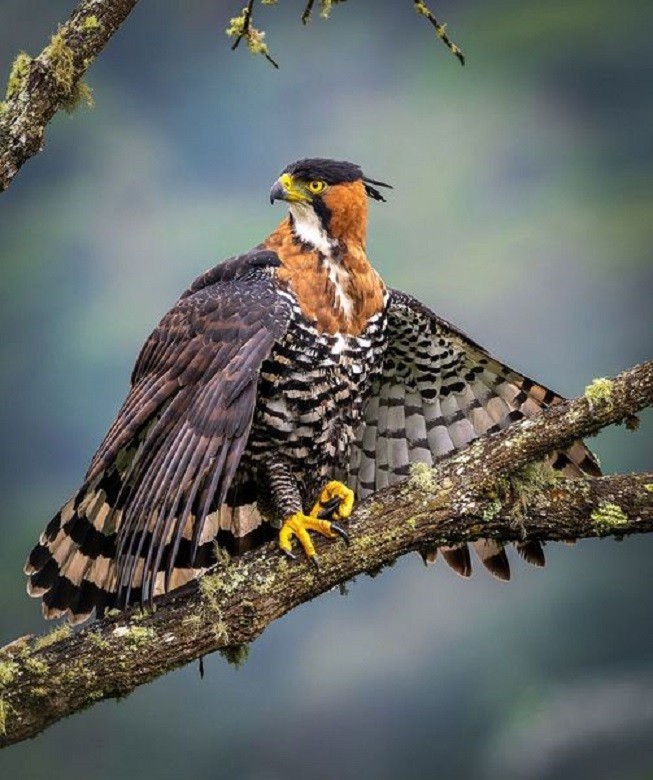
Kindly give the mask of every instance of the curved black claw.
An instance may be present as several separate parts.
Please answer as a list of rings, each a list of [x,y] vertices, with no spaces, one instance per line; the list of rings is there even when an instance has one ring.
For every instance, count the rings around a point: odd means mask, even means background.
[[[319,559],[317,555],[313,555],[310,559],[310,560],[314,567],[317,572],[321,571],[320,566]]]
[[[290,551],[282,548],[282,551],[287,558],[291,560],[296,560],[296,555]]]
[[[318,514],[318,519],[329,519],[333,512],[337,510],[341,503],[342,499],[338,496],[334,496],[333,498],[324,503],[319,504],[323,507]]]
[[[349,546],[350,542],[349,536],[345,530],[339,525],[333,522],[332,522],[330,527],[332,531],[336,533],[343,539],[347,546]]]

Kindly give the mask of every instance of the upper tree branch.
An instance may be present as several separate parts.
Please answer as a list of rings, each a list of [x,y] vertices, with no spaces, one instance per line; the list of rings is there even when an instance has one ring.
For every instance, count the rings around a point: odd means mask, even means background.
[[[653,404],[653,361],[623,373],[613,381],[597,380],[584,396],[550,409],[533,419],[516,424],[500,434],[478,440],[469,449],[429,469],[418,469],[406,483],[378,493],[358,507],[351,521],[351,546],[318,540],[322,571],[316,573],[304,558],[288,564],[273,544],[218,567],[215,573],[158,601],[156,612],[112,616],[73,634],[64,629],[40,639],[23,638],[0,652],[0,747],[31,737],[58,720],[101,699],[120,696],[178,666],[216,650],[253,641],[269,623],[304,602],[362,572],[374,571],[410,551],[488,537],[509,541],[523,539],[562,540],[653,531],[653,473],[566,481],[541,468],[522,469],[550,452],[613,423],[628,421],[640,410]]]
[[[2,105],[0,116],[0,191],[7,189],[21,166],[42,149],[45,128],[56,112],[73,104],[79,97],[80,80],[94,59],[103,49],[139,0],[82,0],[67,21],[61,26],[48,45],[37,58],[30,59],[25,55],[19,55],[11,74],[7,92],[7,99]]]

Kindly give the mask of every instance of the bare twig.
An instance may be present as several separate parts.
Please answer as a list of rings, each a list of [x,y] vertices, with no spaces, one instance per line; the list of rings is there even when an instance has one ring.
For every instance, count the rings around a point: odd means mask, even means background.
[[[345,2],[347,0],[320,0],[320,16],[325,19],[329,18],[331,13],[332,7],[337,4]],[[302,13],[301,20],[303,24],[307,24],[310,20],[314,5],[314,0],[308,0]]]
[[[653,361],[636,367],[613,380],[596,380],[581,397],[550,409],[535,418],[519,422],[500,434],[478,440],[468,449],[432,468],[417,469],[406,483],[376,494],[358,507],[351,521],[351,547],[318,539],[321,569],[317,574],[306,560],[288,563],[272,544],[216,568],[214,573],[159,600],[153,612],[111,616],[71,635],[67,627],[40,639],[22,638],[0,652],[0,746],[9,745],[33,736],[60,719],[101,699],[120,696],[172,669],[216,650],[230,651],[256,638],[272,621],[304,602],[362,572],[376,571],[407,552],[491,537],[505,542],[524,539],[569,540],[595,536],[616,536],[653,531],[653,473],[566,481],[532,465],[525,473],[523,468],[553,450],[611,424],[625,422],[642,409],[653,404],[653,366]]]
[[[240,16],[234,17],[230,20],[230,25],[225,32],[229,35],[236,38],[231,48],[235,50],[244,38],[247,42],[247,46],[251,53],[256,54],[262,54],[268,62],[278,69],[278,64],[269,54],[267,43],[264,40],[265,36],[265,32],[257,29],[252,24],[254,0],[248,0],[247,6],[243,10]]]
[[[253,14],[254,0],[248,0],[247,5],[240,15],[231,19],[230,26],[227,30],[227,34],[236,38],[231,50],[236,49],[243,38],[247,39],[249,48],[252,53],[261,53],[278,68],[278,64],[269,57],[267,45],[263,40],[265,36],[264,32],[253,27],[251,23]],[[438,22],[433,12],[423,0],[413,0],[415,10],[428,19],[433,26],[437,35],[462,64],[465,65],[465,58],[463,53],[457,45],[451,41],[446,31],[446,25]],[[346,0],[320,0],[320,15],[327,19],[330,15],[332,6]],[[310,21],[315,4],[315,0],[307,0],[301,15],[301,21],[305,26]]]
[[[242,14],[243,23],[240,31],[236,36],[236,38],[231,48],[233,51],[237,49],[242,39],[247,38],[250,30],[253,11],[254,0],[248,0],[247,5]]]
[[[315,0],[308,0],[305,7],[301,17],[301,22],[305,25],[309,22],[312,12]]]
[[[437,35],[460,62],[464,67],[465,61],[465,56],[460,48],[450,40],[446,31],[446,24],[440,24],[437,20],[433,13],[423,0],[413,0],[414,6],[416,11],[427,18],[433,26]]]

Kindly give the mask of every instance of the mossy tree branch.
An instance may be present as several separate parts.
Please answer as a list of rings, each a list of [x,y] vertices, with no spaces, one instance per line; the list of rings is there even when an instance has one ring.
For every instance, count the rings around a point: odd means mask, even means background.
[[[81,100],[90,101],[90,90],[83,85],[82,77],[97,55],[101,52],[139,0],[82,0],[68,19],[53,36],[48,46],[33,60],[22,51],[18,56],[11,71],[4,103],[0,104],[0,191],[6,190],[23,164],[42,149],[46,125],[61,108],[70,110]]]
[[[255,639],[272,622],[298,605],[361,573],[377,571],[408,552],[490,537],[507,542],[524,539],[565,540],[653,531],[653,473],[572,480],[563,479],[542,466],[530,465],[549,452],[615,423],[626,422],[631,428],[635,413],[653,404],[653,361],[633,368],[613,380],[596,380],[581,397],[552,408],[533,419],[515,424],[500,434],[478,440],[469,449],[438,464],[434,469],[417,468],[408,482],[378,493],[358,506],[351,520],[351,546],[318,539],[321,568],[317,573],[304,558],[289,563],[272,544],[222,565],[198,582],[158,600],[155,611],[111,616],[73,634],[65,626],[42,638],[21,638],[0,651],[0,747],[34,736],[53,723],[101,699],[124,696],[138,686],[217,649],[229,652]]]

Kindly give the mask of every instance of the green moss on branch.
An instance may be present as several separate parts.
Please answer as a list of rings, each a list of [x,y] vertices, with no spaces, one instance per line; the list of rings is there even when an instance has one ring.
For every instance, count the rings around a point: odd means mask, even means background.
[[[596,378],[585,389],[584,394],[592,410],[598,404],[604,404],[610,407],[612,403],[612,392],[613,388],[612,381],[606,378]]]
[[[628,517],[620,506],[614,503],[608,502],[604,502],[591,513],[591,520],[597,528],[603,531],[612,531],[628,525]]]

